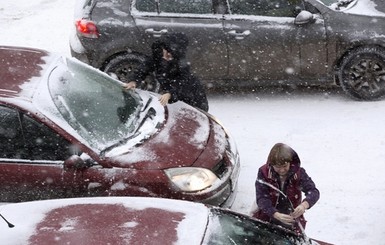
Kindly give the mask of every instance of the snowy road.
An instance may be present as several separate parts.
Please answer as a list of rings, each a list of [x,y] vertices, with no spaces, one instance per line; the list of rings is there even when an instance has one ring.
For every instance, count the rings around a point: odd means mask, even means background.
[[[258,167],[264,163],[271,147],[278,142],[287,143],[299,153],[303,165],[318,187],[321,193],[321,200],[305,214],[308,220],[307,234],[311,237],[337,244],[385,244],[385,208],[383,204],[385,195],[385,101],[373,102],[355,102],[334,90],[324,91],[307,90],[288,93],[276,90],[256,91],[228,95],[218,94],[209,94],[210,112],[222,121],[232,134],[237,142],[241,157],[241,172],[239,182],[239,192],[233,208],[246,214],[254,198],[254,181]],[[69,55],[68,39],[72,23],[74,0],[59,1],[33,0],[29,1],[19,0],[3,0],[0,4],[0,44],[19,45],[41,48]]]

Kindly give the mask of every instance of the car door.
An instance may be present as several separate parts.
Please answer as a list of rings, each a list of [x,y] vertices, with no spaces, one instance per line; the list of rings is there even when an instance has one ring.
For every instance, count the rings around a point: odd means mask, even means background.
[[[224,32],[223,34],[222,17],[220,13],[226,11],[221,7],[217,5],[213,6],[212,0],[203,0],[191,1],[183,0],[179,1],[169,0],[150,1],[138,0],[134,4],[132,14],[140,33],[145,33],[144,38],[150,46],[158,37],[165,33],[183,32],[188,36],[189,44],[187,51],[187,60],[191,63],[192,69],[200,78],[211,79],[225,78],[227,74],[227,53]]]
[[[0,147],[0,178],[1,182],[0,197],[0,201],[16,201],[31,200],[70,196],[80,192],[84,192],[85,188],[80,184],[83,182],[80,174],[77,174],[73,171],[65,171],[63,167],[64,160],[72,154],[71,144],[62,138],[43,124],[37,123],[34,119],[11,108],[0,106],[0,138],[1,142]]]
[[[324,33],[311,33],[316,27],[305,27],[307,31],[302,31],[303,27],[295,24],[294,21],[295,17],[303,7],[301,1],[276,0],[272,1],[264,0],[229,0],[230,10],[230,14],[225,15],[224,26],[224,30],[227,36],[229,59],[229,79],[240,79],[258,81],[263,82],[267,81],[284,82],[302,79],[304,75],[308,76],[312,74],[313,70],[312,65],[316,65],[313,61],[318,61],[317,65],[323,66],[326,62],[325,39]],[[303,54],[302,49],[307,50],[310,48],[315,52],[311,54],[308,52]],[[312,37],[303,36],[312,34]]]

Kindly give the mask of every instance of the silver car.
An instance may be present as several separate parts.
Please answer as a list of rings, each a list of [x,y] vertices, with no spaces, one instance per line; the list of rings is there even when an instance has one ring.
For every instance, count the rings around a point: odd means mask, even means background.
[[[191,63],[194,72],[209,86],[220,87],[274,85],[306,85],[341,86],[349,95],[359,100],[376,100],[385,97],[385,27],[385,4],[380,0],[199,0],[195,1],[179,0],[82,0],[82,4],[78,5],[73,35],[70,42],[73,56],[104,71],[117,76],[120,80],[125,81],[127,74],[150,55],[150,45],[164,33],[183,32],[188,36],[190,41],[187,58]]]

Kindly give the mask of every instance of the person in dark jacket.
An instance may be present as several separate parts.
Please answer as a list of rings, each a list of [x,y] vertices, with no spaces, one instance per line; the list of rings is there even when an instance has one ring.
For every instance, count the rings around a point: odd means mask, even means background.
[[[136,88],[136,84],[144,80],[150,73],[154,73],[156,78],[160,85],[160,90],[161,96],[159,100],[162,105],[166,105],[168,103],[173,103],[177,101],[182,101],[190,105],[205,111],[208,111],[208,103],[204,87],[198,78],[193,75],[190,71],[190,67],[185,59],[188,43],[188,39],[186,35],[182,33],[175,33],[171,34],[166,34],[152,44],[152,57],[149,57],[144,64],[134,71],[128,79],[130,82],[125,85],[126,89]]]
[[[311,208],[319,199],[320,193],[315,184],[306,172],[304,168],[302,168],[298,154],[288,145],[281,143],[276,143],[270,151],[266,164],[260,167],[258,172],[257,179],[255,183],[256,193],[256,200],[257,208],[251,215],[255,218],[277,224],[291,229],[301,234],[305,228],[306,222],[304,216],[305,210]],[[302,200],[302,192],[304,192],[306,197]]]

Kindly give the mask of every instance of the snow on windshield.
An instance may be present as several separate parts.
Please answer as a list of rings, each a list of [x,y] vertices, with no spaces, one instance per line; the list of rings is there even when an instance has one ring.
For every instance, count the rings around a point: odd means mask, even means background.
[[[61,66],[54,69],[49,78],[49,89],[56,106],[68,123],[94,148],[101,150],[118,142],[122,139],[129,137],[135,129],[136,116],[140,110],[139,97],[129,92],[125,92],[122,87],[109,77],[100,72],[96,72],[88,67],[72,59],[67,59],[67,67]]]
[[[124,153],[131,152],[136,152],[130,156],[130,162],[135,162],[143,160],[148,161],[152,161],[156,160],[156,156],[151,149],[146,149],[139,147],[134,147],[141,143],[150,137],[154,134],[159,130],[159,126],[163,123],[165,117],[164,110],[163,106],[159,103],[157,97],[152,94],[136,90],[140,95],[144,103],[142,104],[147,104],[147,108],[143,109],[138,116],[138,124],[135,130],[136,130],[133,136],[127,141],[115,146],[115,147],[104,153],[106,157],[111,157],[123,155]]]
[[[347,13],[363,15],[376,16],[385,16],[385,13],[380,11],[378,4],[374,1],[376,0],[359,0],[354,7],[350,8],[343,12]],[[382,1],[384,0],[380,0]]]
[[[62,116],[56,108],[55,104],[53,102],[47,86],[47,82],[49,73],[42,75],[41,80],[44,81],[39,84],[37,90],[32,102],[36,107],[39,110],[47,117],[58,125],[67,132],[72,135],[79,139],[84,145],[90,145],[83,140],[80,136],[77,131],[74,130]],[[60,66],[65,66],[64,61],[62,63],[63,57],[57,55],[53,55],[46,57],[47,61],[47,64],[50,64],[50,68],[47,70],[50,71],[55,67]],[[24,89],[28,91],[27,84],[23,89],[24,94]],[[28,86],[35,86],[29,84]],[[31,81],[34,83],[36,81]]]

